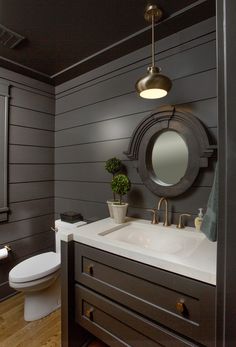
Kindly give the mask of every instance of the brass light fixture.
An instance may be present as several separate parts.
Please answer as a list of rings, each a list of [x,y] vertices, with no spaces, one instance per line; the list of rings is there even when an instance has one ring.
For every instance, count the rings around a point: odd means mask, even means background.
[[[155,66],[155,52],[154,29],[154,23],[158,21],[162,16],[162,11],[158,8],[156,4],[148,4],[145,10],[144,18],[147,22],[152,23],[152,62],[151,66],[147,68],[148,73],[147,75],[139,79],[136,83],[135,87],[140,96],[144,98],[151,99],[161,98],[167,95],[171,88],[172,84],[171,80],[167,76],[160,74],[160,68]]]

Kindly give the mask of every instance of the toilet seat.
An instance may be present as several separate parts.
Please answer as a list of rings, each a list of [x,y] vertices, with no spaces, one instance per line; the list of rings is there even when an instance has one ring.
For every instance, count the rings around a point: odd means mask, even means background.
[[[47,282],[46,277],[50,277],[49,274],[55,277],[55,273],[60,269],[61,262],[60,258],[60,254],[52,252],[47,252],[34,256],[23,261],[17,265],[10,271],[9,276],[9,281],[15,284],[19,288],[21,283],[23,288],[25,283],[42,279],[42,283]]]
[[[9,281],[9,286],[19,291],[28,291],[26,292],[38,291],[48,287],[49,286],[60,276],[60,270],[57,270],[56,272],[47,276],[33,281],[23,282],[14,282],[10,280]]]

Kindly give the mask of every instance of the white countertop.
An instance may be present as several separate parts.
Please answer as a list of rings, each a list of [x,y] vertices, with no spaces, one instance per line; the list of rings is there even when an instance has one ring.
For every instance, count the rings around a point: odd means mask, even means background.
[[[102,220],[76,228],[72,229],[64,235],[62,237],[63,240],[69,242],[72,238],[77,242],[87,245],[124,257],[146,264],[168,271],[194,279],[214,285],[216,284],[216,242],[209,241],[203,234],[199,235],[201,239],[200,245],[189,255],[178,257],[172,255],[167,258],[163,257],[156,251],[152,249],[148,249],[132,244],[116,240],[112,240],[98,234],[117,226],[111,218],[107,218]],[[145,220],[128,218],[127,222],[136,225],[151,228],[158,228],[158,225],[150,225],[150,222]],[[200,233],[193,228],[186,227],[183,232]],[[168,232],[168,227],[166,227],[166,232]]]

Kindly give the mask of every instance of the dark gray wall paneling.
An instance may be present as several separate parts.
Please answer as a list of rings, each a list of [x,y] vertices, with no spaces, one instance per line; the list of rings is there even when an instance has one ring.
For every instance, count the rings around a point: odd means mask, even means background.
[[[120,159],[125,160],[127,159],[126,155],[123,152],[127,150],[129,142],[129,137],[128,139],[124,139],[111,141],[107,141],[95,143],[83,144],[75,146],[71,146],[59,148],[55,148],[55,163],[67,163],[88,162],[105,161],[109,158],[117,155]]]
[[[10,205],[11,213],[10,218],[9,216],[9,221],[12,222],[29,218],[51,214],[53,210],[53,198],[42,198],[40,199],[30,200],[26,201],[13,203]]]
[[[135,52],[135,60],[134,57],[134,53],[133,52],[117,59],[113,61],[88,72],[78,78],[73,79],[60,85],[56,86],[56,97],[60,97],[71,92],[72,90],[76,90],[79,86],[88,84],[96,80],[98,81],[113,72],[125,69],[130,70],[130,66],[138,62],[143,61],[149,57],[150,57],[150,49],[148,52],[146,47],[144,47]],[[215,37],[215,18],[213,17],[203,22],[199,23],[187,28],[181,32],[181,41],[178,32],[168,37],[168,40],[157,40],[156,46],[158,53],[168,51],[180,46],[187,47],[191,45],[191,40],[193,40],[197,43],[202,41],[202,37],[208,35],[212,35],[212,37]]]
[[[110,182],[111,177],[104,170],[105,161],[112,156],[116,156],[123,160],[132,181],[133,187],[128,197],[130,203],[129,214],[136,217],[150,218],[150,213],[145,210],[157,204],[158,197],[149,192],[142,183],[133,162],[128,161],[123,152],[127,150],[132,132],[136,125],[156,107],[166,104],[177,104],[196,115],[207,127],[214,143],[217,137],[216,74],[215,43],[215,19],[210,19],[173,35],[157,43],[158,51],[156,58],[165,73],[173,79],[173,89],[166,99],[153,101],[141,99],[134,93],[134,82],[144,74],[149,63],[150,50],[149,46],[123,57],[56,87],[56,105],[53,87],[24,76],[0,68],[1,78],[11,84],[11,94],[9,119],[10,123],[9,167],[10,209],[9,223],[0,223],[0,247],[9,244],[13,247],[12,256],[0,263],[0,272],[5,274],[0,279],[0,299],[11,294],[6,275],[10,268],[22,260],[34,254],[52,249],[54,236],[49,230],[54,220],[54,207],[57,217],[60,212],[67,210],[79,210],[87,219],[96,220],[108,216],[106,199],[111,197]],[[214,168],[214,161],[209,168],[202,171],[191,189],[182,196],[171,200],[172,221],[176,223],[179,212],[190,212],[194,218],[198,207],[205,207],[212,183]],[[54,190],[54,154],[56,163],[55,170],[55,193]],[[56,148],[54,152],[54,128]],[[56,106],[56,122],[54,118],[55,113]]]
[[[38,253],[53,249],[54,241],[54,234],[50,231],[50,227],[54,222],[54,186],[53,182],[54,176],[54,107],[55,103],[54,96],[54,88],[45,84],[6,70],[0,69],[1,73],[1,77],[11,85],[11,94],[9,114],[9,121],[10,125],[9,134],[9,190],[10,212],[8,223],[0,223],[0,248],[7,244],[11,245],[12,251],[8,257],[0,262],[0,300],[11,294],[12,292],[8,285],[8,273],[11,268],[22,260]]]
[[[49,147],[53,148],[54,146],[54,137],[51,131],[28,128],[20,126],[11,125],[10,128],[9,144],[25,145],[34,146],[45,147]]]
[[[136,95],[134,94],[125,96],[106,101],[99,105],[99,109],[96,105],[92,105],[85,108],[79,109],[57,116],[56,127],[55,131],[58,131],[74,127],[107,120],[120,117],[125,117],[134,114],[143,114],[143,116],[148,115],[152,109],[150,105],[145,103],[145,100],[137,100]],[[194,112],[194,114],[208,126],[214,126],[216,123],[217,111],[215,99],[215,94],[214,97],[203,100],[182,104],[181,102],[181,107],[185,107],[186,111]],[[152,105],[154,109],[158,103],[158,100]],[[95,122],[94,115],[96,111],[96,120]],[[68,117],[70,121],[68,123]]]
[[[54,131],[54,115],[50,115],[40,112],[34,110],[30,110],[23,108],[22,108],[15,106],[11,106],[10,123],[11,125],[15,125],[22,126],[29,128],[41,129],[45,130]]]
[[[189,75],[180,76],[178,79],[172,80],[173,86],[170,92],[166,98],[164,103],[183,103],[214,97],[216,96],[216,76],[214,62],[212,69],[209,69]],[[134,84],[127,90],[121,86],[126,84],[127,82],[136,81],[140,76],[144,75],[146,70],[142,68],[142,71],[134,71],[126,73],[125,78],[120,81],[119,87],[121,91],[116,93],[116,89],[111,89],[111,84],[112,86],[114,81],[113,79],[103,82],[107,84],[103,91],[103,86],[101,84],[90,87],[92,90],[85,89],[73,94],[73,98],[65,97],[69,100],[63,103],[64,98],[59,99],[60,103],[57,107],[57,110],[61,110],[61,112],[57,114],[59,115],[71,110],[78,109],[94,104],[99,108],[101,103],[104,101],[128,94],[134,94],[134,96],[137,100],[137,96],[134,90]],[[164,102],[158,101],[150,101],[150,100],[143,103],[152,108]],[[167,69],[163,70],[167,73]],[[77,103],[79,99],[81,103]],[[201,88],[197,88],[201,86]]]
[[[77,200],[103,203],[107,200],[112,198],[112,193],[110,188],[110,184],[106,183],[88,182],[90,183],[82,182],[75,182],[71,181],[69,182],[61,181],[56,183],[55,187],[56,197]],[[170,205],[175,212],[182,213],[188,213],[195,214],[199,206],[205,206],[211,187],[192,187],[184,194],[178,197],[170,199],[171,200]],[[151,208],[157,205],[158,197],[148,190],[146,188],[143,184],[133,184],[132,189],[128,195],[128,200],[131,206],[143,208]]]
[[[55,170],[55,181],[62,181],[89,182],[94,182],[94,177],[96,177],[96,182],[106,183],[110,183],[111,175],[104,170],[105,166],[105,162],[89,162],[91,163],[61,164],[57,164]],[[205,171],[205,175],[199,175],[197,179],[194,184],[194,186],[198,186],[211,187],[212,181],[212,172],[214,172],[215,162],[210,160],[210,165]],[[125,166],[128,174],[133,184],[142,184],[141,179],[137,171],[135,163],[127,160],[122,162],[126,165]]]
[[[54,191],[53,187],[53,183],[52,181],[49,181],[45,182],[35,182],[10,184],[10,188],[9,193],[11,203],[13,203],[21,201],[27,201],[32,200],[52,197],[53,198]]]
[[[140,122],[148,113],[143,113],[139,114],[133,114],[125,117],[117,118],[105,121],[82,126],[68,129],[57,132],[55,143],[57,148],[62,147],[75,145],[87,143],[91,143],[105,141],[109,141],[113,140],[130,138],[133,132],[133,131]],[[213,126],[209,128],[209,132],[212,132],[214,138],[218,136],[214,132],[216,125]],[[125,128],[123,125],[125,120]]]
[[[47,96],[40,94],[40,92],[33,90],[30,91],[25,89],[14,86],[12,86],[11,91],[11,99],[10,103],[11,105],[20,107],[45,113],[48,114],[54,115],[55,109],[54,96],[50,95]]]
[[[134,163],[129,161],[123,152],[127,150],[130,137],[137,124],[155,108],[167,104],[177,104],[191,112],[201,120],[208,129],[212,144],[217,143],[217,113],[215,25],[214,18],[187,29],[163,40],[158,43],[159,54],[155,57],[160,63],[163,72],[173,79],[173,88],[166,98],[152,101],[139,98],[134,91],[134,82],[144,74],[149,62],[149,47],[135,52],[68,82],[56,87],[55,158],[55,212],[59,213],[66,210],[78,210],[88,219],[98,219],[108,216],[106,202],[111,196],[110,183],[111,177],[104,171],[105,161],[111,157],[116,156],[123,160],[132,182],[132,189],[128,196],[129,206],[129,215],[149,219],[151,214],[145,208],[151,208],[157,204],[158,197],[149,192],[141,182]],[[192,214],[191,225],[199,207],[205,208],[212,185],[215,161],[211,160],[209,168],[202,169],[192,188],[181,196],[170,200],[170,206],[173,222],[177,221],[179,213],[187,212]]]
[[[52,164],[53,166],[54,154],[54,149],[52,148],[40,147],[35,147],[20,145],[9,145],[9,163],[12,164]]]
[[[9,167],[9,183],[22,183],[31,182],[46,181],[50,181],[54,180],[54,166],[52,165],[44,165],[16,164],[10,164]]]
[[[139,67],[134,69],[132,65],[129,70],[130,71],[123,72],[119,74],[113,73],[113,75],[101,82],[82,88],[78,91],[57,99],[56,114],[64,113],[74,108],[78,107],[77,101],[78,95],[83,101],[82,106],[97,102],[99,102],[104,99],[108,99],[116,96],[125,94],[134,91],[134,86],[133,81],[139,76],[145,74],[146,66],[151,62],[148,60]],[[216,67],[216,59],[213,53],[215,50],[215,40],[202,45],[194,47],[185,51],[181,52],[181,48],[170,56],[160,59],[156,57],[163,71],[168,71],[168,76],[174,81],[192,74],[194,68],[195,74],[204,71],[211,69]],[[112,82],[113,87],[111,90],[110,86]],[[179,68],[175,69],[177,65]]]
[[[18,217],[15,222],[13,221],[9,223],[0,225],[1,241],[1,245],[21,239],[24,239],[43,232],[47,232],[49,226],[54,220],[53,214],[46,214],[48,215],[38,216],[21,220]],[[52,200],[51,209],[53,205],[53,201]]]

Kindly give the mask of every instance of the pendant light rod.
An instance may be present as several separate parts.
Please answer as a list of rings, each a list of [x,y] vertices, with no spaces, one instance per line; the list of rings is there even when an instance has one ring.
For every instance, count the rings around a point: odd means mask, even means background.
[[[152,14],[152,67],[156,66],[155,65],[155,40],[154,33],[155,35],[154,30],[154,20],[155,22],[154,14]]]
[[[149,23],[151,23],[151,55],[152,63],[151,67],[155,67],[155,22],[157,22],[161,19],[162,15],[162,10],[158,8],[156,4],[155,3],[151,4],[149,3],[146,8],[145,11],[144,16],[145,20]]]

